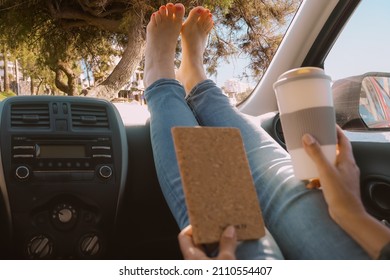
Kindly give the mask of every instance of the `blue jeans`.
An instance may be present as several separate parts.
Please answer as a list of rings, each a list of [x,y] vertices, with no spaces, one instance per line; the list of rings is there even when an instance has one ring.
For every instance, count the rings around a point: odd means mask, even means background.
[[[157,81],[147,88],[145,95],[151,115],[151,138],[157,173],[164,196],[178,224],[181,229],[188,225],[188,218],[182,186],[171,134],[171,128],[175,126],[198,126],[237,127],[241,132],[265,223],[269,231],[265,237],[257,241],[246,241],[239,244],[236,253],[238,259],[271,259],[284,257],[288,259],[368,259],[368,256],[355,241],[350,238],[330,217],[321,190],[308,190],[303,183],[294,178],[289,154],[275,142],[262,128],[255,125],[250,121],[233,106],[219,88],[210,80],[206,80],[198,84],[185,99],[185,90],[176,80],[162,79]]]

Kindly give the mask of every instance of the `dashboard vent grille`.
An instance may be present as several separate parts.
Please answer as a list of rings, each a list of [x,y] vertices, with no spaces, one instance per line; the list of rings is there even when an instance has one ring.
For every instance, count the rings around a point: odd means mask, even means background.
[[[77,129],[100,128],[109,128],[108,116],[105,106],[88,105],[82,104],[81,105],[77,104],[72,104],[71,107],[72,120],[72,124],[73,128]]]
[[[49,106],[45,103],[29,104],[13,104],[11,107],[11,128],[31,128],[50,129],[50,121]]]

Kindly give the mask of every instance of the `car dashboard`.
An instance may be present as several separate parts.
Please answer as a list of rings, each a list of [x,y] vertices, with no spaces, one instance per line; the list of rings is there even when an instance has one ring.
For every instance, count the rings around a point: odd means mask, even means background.
[[[1,174],[1,258],[6,259],[108,259],[157,257],[151,251],[155,248],[159,250],[154,238],[164,245],[164,235],[157,236],[146,233],[156,231],[154,220],[156,216],[147,217],[148,209],[143,212],[143,206],[147,206],[150,202],[155,203],[151,208],[161,207],[169,217],[176,238],[177,229],[163,200],[155,174],[144,174],[149,178],[143,178],[140,174],[146,170],[154,171],[154,161],[148,162],[148,167],[142,165],[145,149],[141,147],[135,148],[134,138],[145,142],[141,144],[149,148],[148,128],[145,126],[126,129],[116,108],[109,102],[93,98],[50,96],[20,96],[7,99],[1,103],[1,134],[0,138]],[[138,135],[144,134],[144,140],[132,136],[133,132]],[[150,183],[156,188],[151,190]]]

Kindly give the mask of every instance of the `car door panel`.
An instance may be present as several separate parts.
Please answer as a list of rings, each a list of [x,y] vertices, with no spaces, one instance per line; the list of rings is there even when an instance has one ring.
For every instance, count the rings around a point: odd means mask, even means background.
[[[360,169],[361,185],[361,194],[363,202],[368,212],[380,220],[390,220],[390,143],[352,142],[353,149],[356,162]]]

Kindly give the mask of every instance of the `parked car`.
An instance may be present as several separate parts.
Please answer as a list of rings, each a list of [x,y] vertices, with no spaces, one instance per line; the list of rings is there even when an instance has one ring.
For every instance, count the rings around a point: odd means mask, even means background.
[[[139,106],[125,103],[115,104],[94,98],[53,96],[21,96],[8,98],[0,104],[0,126],[2,132],[0,138],[0,255],[2,259],[182,259],[177,240],[179,229],[162,195],[156,174],[150,140],[148,115],[145,111],[135,119],[134,110],[140,110]],[[331,71],[326,62],[343,29],[350,23],[359,7],[360,2],[374,2],[354,0],[304,0],[292,21],[278,50],[266,72],[250,96],[238,106],[239,110],[250,117],[256,125],[261,126],[282,145],[284,145],[283,133],[280,123],[273,85],[279,75],[287,70],[303,66],[313,66],[325,68],[326,73]],[[349,110],[354,111],[353,120],[340,124],[347,130],[364,130],[364,137],[356,133],[348,133],[351,139],[355,156],[361,171],[361,195],[368,212],[381,221],[390,221],[390,139],[382,130],[379,135],[372,125],[379,120],[372,117],[361,107],[369,101],[362,101],[361,88],[361,81],[357,91],[352,93],[354,102],[339,103],[338,112],[348,115]],[[382,99],[372,106],[379,106],[386,121],[388,121],[388,97],[384,96],[376,77],[369,75],[369,84],[375,88],[373,95]],[[342,96],[350,93],[339,87],[337,95]],[[379,144],[374,136],[381,139]]]

